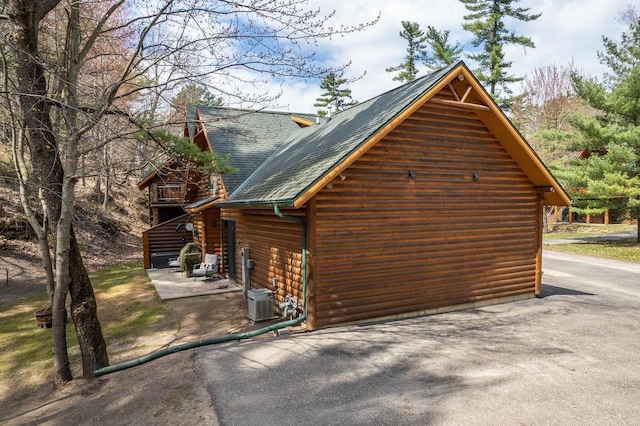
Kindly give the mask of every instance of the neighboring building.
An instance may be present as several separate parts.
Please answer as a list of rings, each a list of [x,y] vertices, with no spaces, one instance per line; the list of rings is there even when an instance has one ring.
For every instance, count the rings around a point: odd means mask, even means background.
[[[362,103],[318,124],[303,117],[287,121],[287,131],[277,131],[273,145],[259,153],[268,154],[243,168],[244,175],[221,176],[220,192],[184,207],[191,214],[203,251],[221,254],[226,273],[246,288],[273,289],[279,302],[287,295],[295,297],[299,311],[306,305],[308,329],[361,320],[419,314],[532,297],[540,291],[543,205],[569,205],[567,194],[461,61]],[[220,153],[229,152],[232,166],[251,152],[246,126],[238,124],[235,134],[245,142],[226,152],[224,147],[237,142],[228,128],[199,110],[191,111],[197,123],[188,126],[193,142]],[[238,121],[264,114],[245,112]],[[262,141],[264,129],[252,135]],[[300,126],[290,131],[291,122]]]
[[[598,214],[584,214],[574,211],[576,206],[583,205],[590,201],[599,201],[598,198],[589,198],[586,188],[567,188],[569,192],[574,193],[573,203],[573,207],[556,207],[548,211],[548,219],[550,223],[561,222],[595,224],[602,224],[606,225],[622,223],[626,222],[630,224],[634,223],[630,213],[624,206],[625,196],[612,196],[607,199],[607,205],[616,205],[615,201],[620,199],[619,208],[607,209],[602,213]],[[582,160],[587,159],[593,156],[599,156],[608,155],[608,148],[601,148],[599,149],[585,149],[579,154],[578,158]]]
[[[151,226],[155,226],[185,214],[182,206],[197,201],[200,183],[203,179],[202,174],[187,162],[176,159],[170,159],[156,169],[154,169],[138,183],[138,189],[143,190],[147,189],[149,198],[149,214]]]

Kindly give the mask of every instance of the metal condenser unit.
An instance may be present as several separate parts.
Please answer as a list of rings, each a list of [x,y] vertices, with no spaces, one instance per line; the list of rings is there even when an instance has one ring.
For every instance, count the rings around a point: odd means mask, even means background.
[[[267,289],[262,288],[260,289],[256,289],[248,290],[247,294],[248,302],[248,317],[253,322],[257,322],[272,319],[274,316],[274,308],[272,291]]]

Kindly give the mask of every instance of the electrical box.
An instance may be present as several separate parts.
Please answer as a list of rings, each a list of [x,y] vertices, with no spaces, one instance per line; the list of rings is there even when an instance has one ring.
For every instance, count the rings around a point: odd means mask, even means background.
[[[248,290],[247,294],[248,302],[248,318],[253,322],[258,322],[268,320],[274,318],[274,308],[272,291],[267,289],[261,288],[263,289],[256,289]]]
[[[246,296],[251,287],[251,276],[250,269],[248,266],[248,260],[250,260],[250,252],[249,248],[241,248],[241,269],[242,275],[243,291]]]

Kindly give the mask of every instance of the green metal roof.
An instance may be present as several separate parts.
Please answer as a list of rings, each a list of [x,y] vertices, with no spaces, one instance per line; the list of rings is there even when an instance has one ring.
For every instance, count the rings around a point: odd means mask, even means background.
[[[217,196],[206,197],[188,205],[184,206],[184,209],[187,210],[195,209],[202,206],[212,202],[220,198],[220,197],[216,195]]]
[[[292,116],[314,121],[314,116],[309,114],[298,114],[268,111],[255,111],[220,107],[188,106],[187,111],[187,123],[190,139],[193,140],[195,114],[197,110],[204,125],[212,151],[223,156],[228,154],[230,164],[238,169],[237,173],[223,175],[223,181],[228,194],[232,193],[244,181],[292,134],[299,130],[300,126],[292,120]]]
[[[292,205],[295,199],[303,193],[396,117],[426,93],[461,63],[456,63],[447,67],[359,104],[336,115],[328,121],[324,120],[319,124],[300,129],[279,146],[271,156],[233,192],[227,200],[217,203],[223,207],[248,205]]]

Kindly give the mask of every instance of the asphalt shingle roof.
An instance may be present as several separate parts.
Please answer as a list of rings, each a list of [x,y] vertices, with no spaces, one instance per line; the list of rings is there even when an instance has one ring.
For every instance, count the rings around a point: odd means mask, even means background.
[[[314,116],[307,114],[297,114],[268,111],[253,111],[220,107],[188,106],[187,111],[189,136],[193,138],[195,112],[196,108],[204,125],[212,151],[223,156],[228,155],[230,164],[239,170],[235,173],[223,175],[223,179],[226,190],[230,195],[243,182],[292,134],[298,131],[301,127],[290,117],[294,116],[314,121]]]
[[[292,205],[294,200],[387,124],[415,102],[460,64],[456,63],[371,99],[339,113],[327,122],[300,129],[279,146],[268,159],[231,194],[228,200],[219,203],[219,205],[256,205],[263,204]]]

